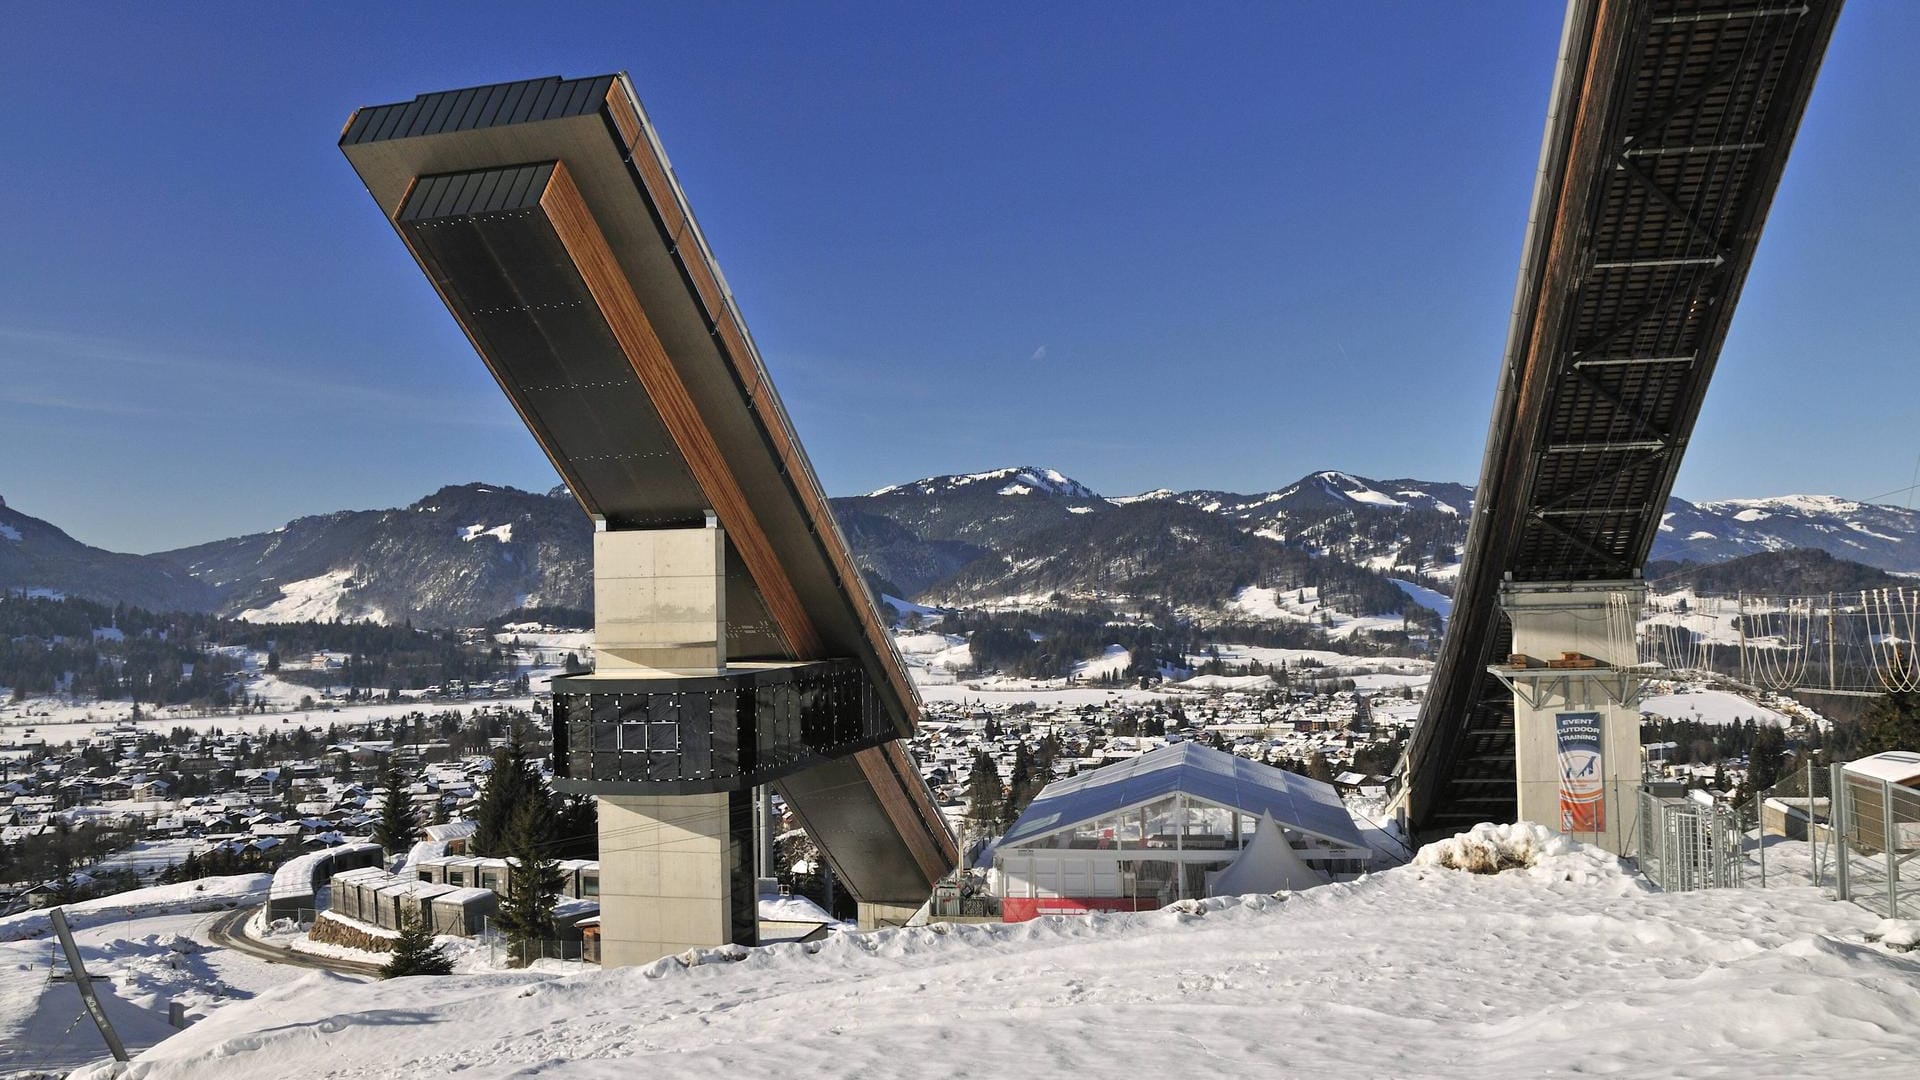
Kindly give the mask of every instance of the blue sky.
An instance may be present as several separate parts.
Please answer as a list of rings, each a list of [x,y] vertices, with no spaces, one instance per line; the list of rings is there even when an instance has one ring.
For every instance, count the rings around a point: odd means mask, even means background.
[[[1267,490],[1317,468],[1470,482],[1477,474],[1561,16],[1557,3],[1238,5],[825,6],[700,5],[530,8],[518,5],[12,7],[0,49],[0,496],[94,544],[143,552],[272,527],[299,514],[405,504],[443,484],[479,480],[544,490],[556,478],[334,146],[353,107],[506,78],[632,72],[829,492],[846,494],[926,474],[1041,463],[1114,495],[1161,486]],[[1911,122],[1920,4],[1856,2],[1844,13],[1677,489],[1691,499],[1807,491],[1869,496],[1909,485],[1920,450],[1920,210],[1920,126]]]

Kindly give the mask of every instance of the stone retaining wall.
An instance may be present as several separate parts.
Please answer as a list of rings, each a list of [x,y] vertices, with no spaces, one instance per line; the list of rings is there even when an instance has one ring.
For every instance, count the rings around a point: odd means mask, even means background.
[[[328,912],[322,912],[316,917],[308,936],[313,941],[337,945],[373,952],[390,952],[398,935],[345,920]]]

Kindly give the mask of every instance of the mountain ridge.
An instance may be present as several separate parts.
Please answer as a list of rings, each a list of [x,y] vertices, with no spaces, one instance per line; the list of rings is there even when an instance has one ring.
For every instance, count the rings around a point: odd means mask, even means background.
[[[1394,614],[1402,601],[1375,583],[1397,579],[1449,592],[1474,501],[1466,485],[1405,478],[1378,480],[1336,470],[1318,470],[1265,493],[1161,489],[1110,498],[1057,469],[1026,465],[924,478],[830,500],[871,586],[903,598],[986,604],[1036,595],[1167,595],[1196,611],[1219,610],[1246,587],[1321,587],[1377,614]],[[125,555],[91,547],[0,501],[0,589],[54,591],[103,602],[254,618],[372,618],[446,626],[476,625],[513,608],[535,605],[590,609],[591,525],[563,486],[542,493],[470,482],[445,487],[403,508],[337,511],[298,518],[279,528],[148,555]],[[1920,512],[1821,494],[1698,502],[1670,499],[1652,558],[1711,564],[1758,553],[1813,549],[1889,573],[1920,573]]]

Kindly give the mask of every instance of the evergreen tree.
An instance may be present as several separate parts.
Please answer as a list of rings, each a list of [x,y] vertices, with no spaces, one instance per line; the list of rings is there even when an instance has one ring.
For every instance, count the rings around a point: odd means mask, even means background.
[[[507,854],[506,843],[512,818],[517,807],[534,796],[539,785],[537,773],[524,748],[517,724],[510,732],[508,745],[494,752],[492,766],[474,811],[475,832],[469,843],[469,851],[474,854],[488,856]],[[543,788],[537,792],[541,797],[543,816],[546,809]]]
[[[508,875],[508,891],[494,920],[508,933],[511,963],[522,967],[539,957],[539,942],[553,936],[553,914],[562,879],[557,863],[550,854],[553,823],[544,789],[514,805],[505,838],[506,855],[513,862]]]
[[[1002,829],[1010,828],[1033,797],[1033,784],[1032,767],[1026,747],[1026,743],[1022,741],[1016,745],[1014,761],[1005,800],[1000,813]]]
[[[997,827],[1003,810],[1003,791],[997,768],[991,756],[984,750],[977,750],[968,779],[968,820],[975,830],[981,833],[993,832]]]
[[[1858,757],[1893,750],[1920,750],[1920,692],[1909,691],[1889,693],[1873,701],[1863,716],[1858,744],[1854,749]]]
[[[385,979],[415,975],[446,975],[452,973],[452,963],[442,947],[436,943],[432,932],[418,916],[409,915],[404,917],[388,961],[380,969],[380,978]]]
[[[373,830],[373,838],[389,856],[396,855],[409,848],[420,836],[420,820],[409,791],[409,777],[400,769],[395,755],[389,753],[384,774],[385,800],[381,815]]]

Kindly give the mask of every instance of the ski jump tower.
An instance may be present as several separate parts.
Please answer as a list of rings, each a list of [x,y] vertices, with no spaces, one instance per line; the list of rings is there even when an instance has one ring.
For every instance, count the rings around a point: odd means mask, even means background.
[[[771,783],[787,799],[871,925],[905,919],[957,861],[956,843],[898,738],[915,730],[919,702],[650,122],[624,73],[571,80],[557,77],[435,93],[355,111],[339,141],[345,154],[595,527],[596,671],[553,680],[556,787],[599,797],[603,962],[641,964],[691,948],[755,942],[756,869],[752,858],[753,788]]]

